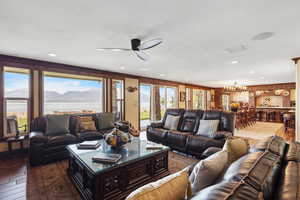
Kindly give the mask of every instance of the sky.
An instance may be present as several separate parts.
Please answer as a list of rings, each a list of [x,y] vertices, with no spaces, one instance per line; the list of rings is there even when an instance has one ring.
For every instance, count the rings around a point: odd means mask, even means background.
[[[49,77],[45,76],[44,79],[44,86],[46,91],[54,91],[63,94],[69,91],[85,91],[95,89],[102,87],[102,83],[97,81],[85,80],[73,79],[67,78],[63,78]],[[5,90],[8,91],[12,91],[17,90],[24,89],[28,90],[29,86],[29,76],[28,74],[24,74],[16,73],[6,72],[4,76],[5,84]]]

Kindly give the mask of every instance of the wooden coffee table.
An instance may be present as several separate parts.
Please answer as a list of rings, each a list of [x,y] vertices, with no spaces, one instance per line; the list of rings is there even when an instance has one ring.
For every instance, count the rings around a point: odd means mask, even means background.
[[[78,150],[76,145],[69,145],[67,148],[70,153],[69,166],[67,171],[72,181],[83,199],[90,200],[124,199],[134,190],[148,183],[169,175],[168,166],[168,154],[169,148],[164,146],[162,149],[150,150],[146,149],[146,141],[141,141],[135,138],[131,143],[127,144],[120,150],[114,150],[103,140],[101,140],[101,146],[96,150]],[[122,159],[115,164],[110,164],[96,163],[92,161],[92,157],[100,152],[103,153],[118,153],[122,155]]]

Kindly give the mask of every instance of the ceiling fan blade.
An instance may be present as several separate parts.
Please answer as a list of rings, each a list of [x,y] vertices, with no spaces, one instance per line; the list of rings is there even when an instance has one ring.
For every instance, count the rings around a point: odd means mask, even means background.
[[[149,49],[158,45],[162,43],[164,41],[160,38],[155,38],[157,39],[153,39],[148,41],[142,42],[140,46],[138,47],[140,50],[144,50]]]
[[[123,48],[98,48],[95,50],[100,51],[131,51],[131,49]]]
[[[134,51],[138,58],[139,58],[144,61],[148,61],[150,58],[147,54],[142,51]]]

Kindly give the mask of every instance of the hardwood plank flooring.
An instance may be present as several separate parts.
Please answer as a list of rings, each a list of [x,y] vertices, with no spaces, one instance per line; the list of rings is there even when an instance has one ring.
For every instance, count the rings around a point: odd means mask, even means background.
[[[0,160],[0,199],[11,200],[21,200],[25,199],[32,200],[80,200],[79,194],[67,175],[66,170],[68,166],[68,162],[66,160],[36,167],[29,167],[28,160],[26,157],[14,156],[13,157]],[[189,157],[183,154],[173,152],[169,152],[169,169],[172,174],[198,161],[192,157]]]

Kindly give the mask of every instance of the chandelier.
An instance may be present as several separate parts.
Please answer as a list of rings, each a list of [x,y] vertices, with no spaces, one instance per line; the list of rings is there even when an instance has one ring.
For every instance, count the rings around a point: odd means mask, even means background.
[[[228,92],[240,92],[247,91],[247,87],[245,86],[238,85],[237,82],[234,82],[234,85],[230,86],[224,86],[224,90]]]

